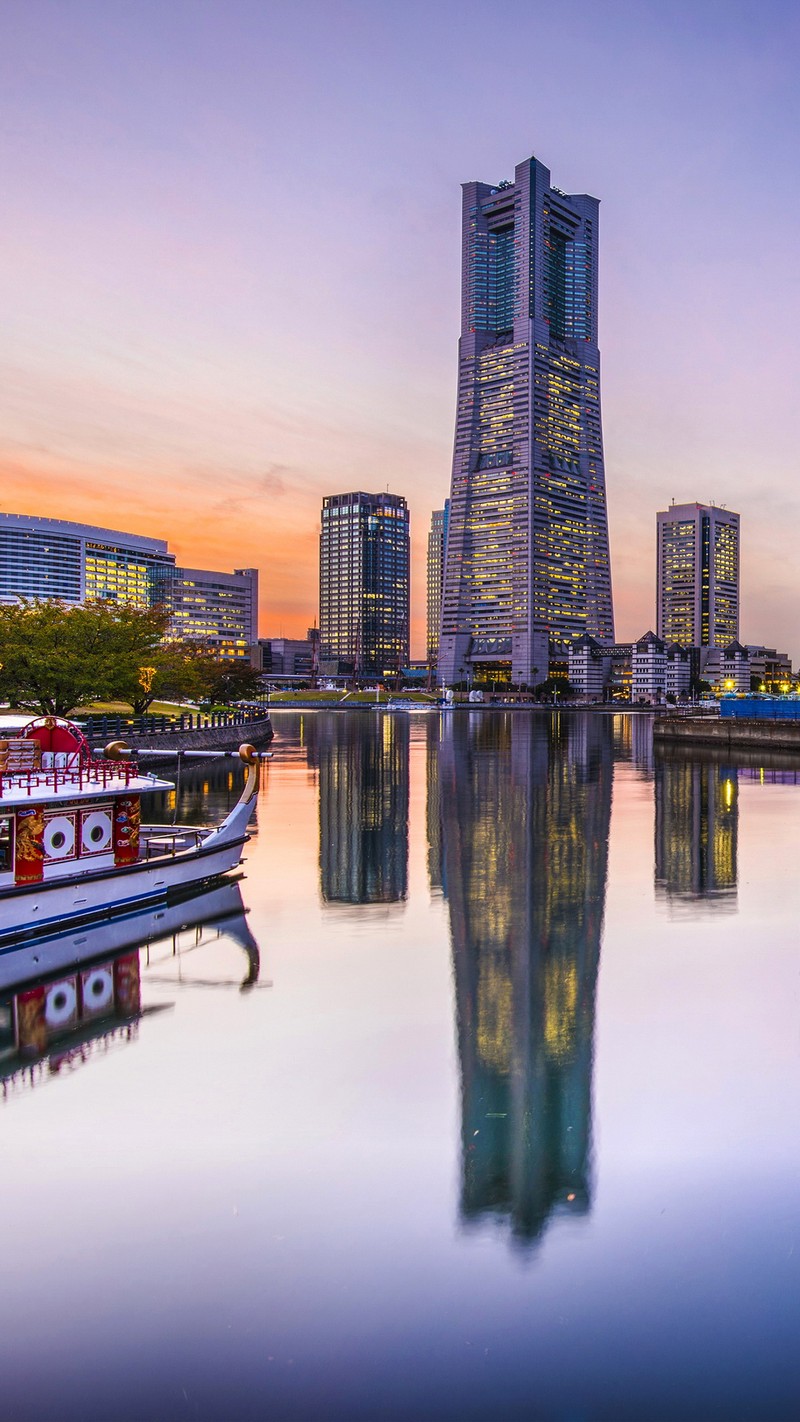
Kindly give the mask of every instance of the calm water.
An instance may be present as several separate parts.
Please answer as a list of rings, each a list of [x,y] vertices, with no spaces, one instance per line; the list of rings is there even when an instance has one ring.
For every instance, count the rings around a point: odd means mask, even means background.
[[[157,938],[142,953],[142,1014],[135,1024],[35,1073],[10,1077],[0,1109],[4,1230],[0,1340],[3,1417],[28,1419],[307,1418],[727,1419],[796,1418],[800,1413],[800,1142],[799,777],[777,764],[654,758],[648,719],[489,713],[407,717],[366,713],[276,715],[277,738],[241,889],[213,905],[214,922]],[[177,813],[198,823],[218,819],[239,789],[226,763],[186,774]]]

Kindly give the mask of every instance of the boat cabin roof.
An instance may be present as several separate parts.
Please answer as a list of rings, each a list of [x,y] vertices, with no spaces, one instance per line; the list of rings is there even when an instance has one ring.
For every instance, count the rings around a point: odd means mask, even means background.
[[[56,803],[104,799],[127,795],[174,789],[173,783],[142,772],[128,762],[103,761],[70,769],[63,768],[39,769],[0,775],[0,814],[7,810],[29,804]]]

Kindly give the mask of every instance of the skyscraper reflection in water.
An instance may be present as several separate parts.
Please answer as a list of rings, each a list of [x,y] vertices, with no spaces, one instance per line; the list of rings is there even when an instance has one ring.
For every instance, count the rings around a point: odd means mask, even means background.
[[[612,777],[611,721],[604,716],[454,715],[444,722],[440,752],[444,880],[450,906],[462,1096],[461,1214],[465,1222],[493,1216],[509,1224],[517,1241],[528,1244],[538,1240],[554,1212],[585,1213],[590,1204],[591,1107],[595,997],[605,899]]]
[[[369,709],[358,715],[331,715],[325,736],[319,739],[320,890],[325,902],[355,904],[392,904],[406,899],[408,880],[409,746],[408,717],[380,713]]]
[[[655,884],[657,896],[664,897],[673,908],[680,908],[681,904],[696,906],[701,899],[717,909],[732,911],[736,909],[738,817],[738,773],[735,768],[721,764],[710,757],[692,759],[678,755],[674,757],[656,757],[654,773],[655,812]]]

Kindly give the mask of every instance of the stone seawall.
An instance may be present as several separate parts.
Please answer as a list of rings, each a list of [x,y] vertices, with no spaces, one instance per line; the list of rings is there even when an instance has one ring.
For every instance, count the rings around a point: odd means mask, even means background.
[[[800,722],[743,718],[665,717],[657,718],[653,727],[654,740],[662,742],[703,744],[726,748],[800,750]]]
[[[274,732],[269,716],[243,723],[224,726],[209,726],[185,731],[134,734],[122,731],[119,737],[139,753],[138,758],[143,764],[146,759],[146,747],[160,752],[173,751],[176,759],[183,750],[193,752],[226,750],[235,751],[242,743],[251,743],[256,746],[266,745],[274,738]],[[160,753],[158,761],[165,761],[167,757]]]

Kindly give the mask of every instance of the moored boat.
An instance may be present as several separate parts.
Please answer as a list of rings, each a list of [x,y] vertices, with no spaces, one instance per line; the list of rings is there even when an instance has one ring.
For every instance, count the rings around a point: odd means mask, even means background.
[[[220,877],[240,864],[259,783],[260,754],[248,744],[238,750],[246,768],[245,785],[237,803],[221,823],[212,829],[142,824],[141,801],[146,794],[173,789],[172,783],[140,770],[125,744],[113,742],[100,757],[93,753],[79,728],[62,718],[44,717],[31,721],[14,740],[0,741],[0,951],[22,939],[60,933],[65,927],[129,913]]]

